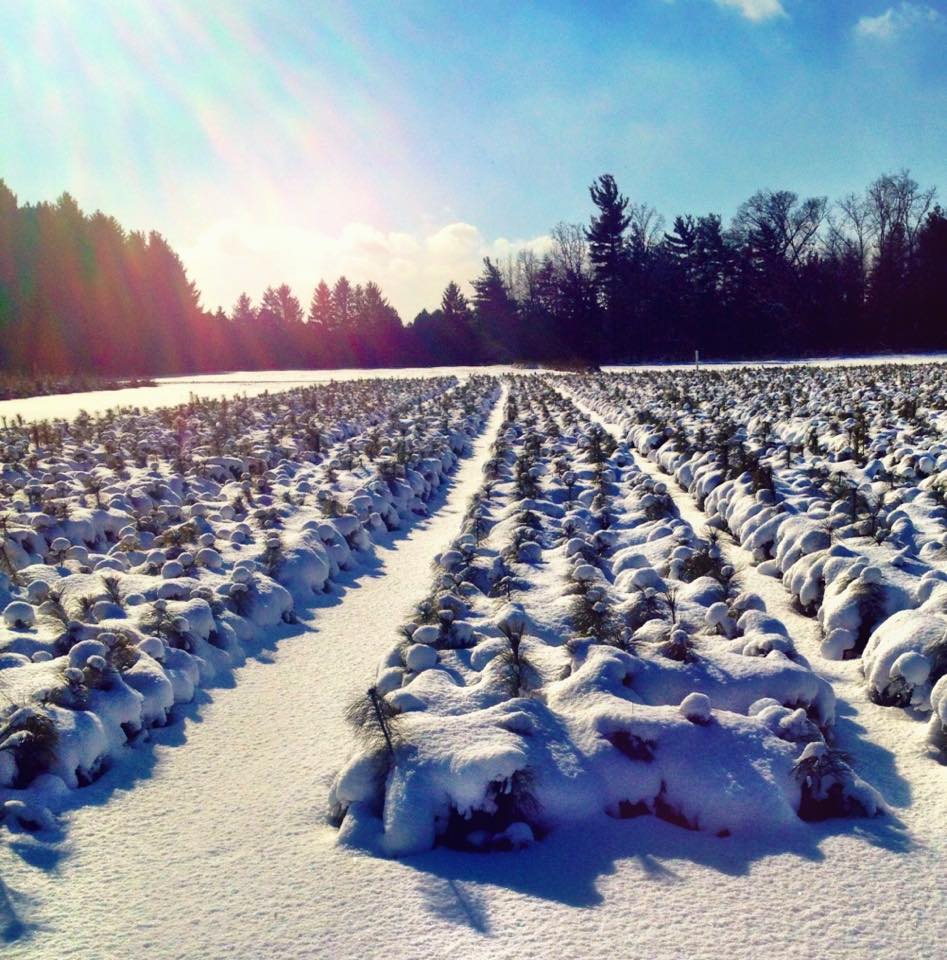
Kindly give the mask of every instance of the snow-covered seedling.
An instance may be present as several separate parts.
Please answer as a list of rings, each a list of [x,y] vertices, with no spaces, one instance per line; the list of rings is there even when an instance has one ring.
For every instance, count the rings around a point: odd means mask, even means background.
[[[399,713],[376,687],[371,687],[365,694],[353,701],[346,714],[348,721],[369,744],[376,748],[384,747],[390,763],[395,763],[395,747],[401,743],[398,731],[397,720]]]
[[[823,743],[813,742],[807,745],[794,767],[794,773],[801,787],[802,794],[799,811],[801,818],[808,820],[823,820],[830,817],[847,816],[872,816],[884,808],[876,792],[854,775],[849,765],[839,752],[831,749]]]
[[[433,589],[378,670],[376,683],[398,714],[399,732],[410,745],[394,768],[379,772],[377,750],[358,748],[337,775],[329,800],[345,841],[400,856],[443,844],[471,851],[510,849],[541,838],[560,825],[603,815],[618,818],[647,815],[723,837],[799,824],[823,795],[831,798],[820,809],[829,816],[873,815],[884,807],[839,754],[831,753],[832,770],[802,758],[808,744],[826,745],[834,724],[835,701],[831,686],[814,672],[759,596],[739,592],[715,537],[701,536],[678,515],[667,490],[642,473],[627,447],[606,437],[551,380],[535,377],[512,379],[506,413],[482,489],[457,540],[436,559]],[[444,602],[455,625],[459,614],[470,629],[468,645],[445,643]],[[471,513],[480,521],[476,536],[469,526]]]
[[[4,608],[3,615],[4,622],[8,628],[19,630],[23,630],[32,626],[35,621],[35,612],[32,605],[23,601],[13,601]]]
[[[857,366],[818,366],[727,370],[708,375],[689,371],[610,374],[567,378],[565,385],[585,406],[617,425],[625,440],[691,496],[713,529],[730,532],[763,574],[780,579],[799,608],[817,619],[823,638],[821,655],[835,659],[864,658],[870,696],[880,705],[901,706],[923,713],[931,708],[930,695],[941,674],[912,657],[893,667],[902,652],[927,658],[937,601],[930,603],[935,581],[947,578],[947,517],[942,506],[947,485],[947,443],[943,440],[945,367],[941,364]],[[681,558],[678,575],[690,558]]]
[[[0,757],[0,801],[33,803],[32,789],[49,792],[49,775],[71,789],[93,780],[147,735],[148,728],[169,722],[175,704],[190,701],[198,687],[228,675],[254,647],[296,620],[345,571],[353,571],[373,552],[378,538],[421,517],[484,426],[501,393],[497,379],[473,376],[463,383],[451,378],[344,381],[225,401],[193,399],[174,409],[116,411],[27,428],[20,423],[0,429],[0,443],[18,454],[5,464],[0,504],[0,593],[4,614],[0,637],[0,686],[11,698]],[[470,644],[471,628],[459,615],[449,626],[451,646]],[[396,468],[383,478],[374,466],[385,450]],[[410,657],[418,675],[433,666],[429,654]]]
[[[37,775],[49,768],[57,742],[57,730],[52,717],[42,708],[32,705],[6,710],[0,721],[0,766],[3,776],[0,786],[8,788],[27,787]]]
[[[682,700],[679,708],[682,715],[692,723],[703,725],[710,723],[712,718],[711,701],[706,694],[696,692],[690,694]]]
[[[535,681],[536,670],[523,648],[523,640],[528,628],[528,620],[523,610],[512,606],[504,610],[495,625],[509,646],[496,657],[496,661],[501,667],[501,674],[511,697],[518,697],[526,694]]]

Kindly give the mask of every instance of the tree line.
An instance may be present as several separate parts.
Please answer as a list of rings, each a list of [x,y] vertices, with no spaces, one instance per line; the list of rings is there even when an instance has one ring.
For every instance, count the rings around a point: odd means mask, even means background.
[[[528,248],[503,263],[487,258],[468,295],[452,280],[435,309],[422,311],[406,326],[375,282],[319,281],[305,306],[287,284],[266,288],[257,304],[244,292],[229,311],[207,312],[179,257],[159,233],[126,232],[115,219],[99,212],[86,216],[67,193],[54,203],[22,204],[0,180],[0,371],[156,374],[211,370],[510,362],[584,363],[690,359],[696,349],[706,358],[760,358],[947,348],[947,217],[935,201],[935,188],[923,188],[905,171],[881,175],[863,191],[831,203],[824,197],[802,198],[788,190],[760,190],[741,205],[727,226],[718,214],[676,216],[669,226],[651,205],[629,201],[610,174],[601,175],[589,189],[592,211],[588,224],[558,223],[542,253]]]

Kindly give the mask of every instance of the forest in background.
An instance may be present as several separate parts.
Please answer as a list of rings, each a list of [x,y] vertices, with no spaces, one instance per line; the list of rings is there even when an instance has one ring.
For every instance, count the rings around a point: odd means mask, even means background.
[[[879,176],[865,190],[830,203],[825,197],[801,198],[791,191],[759,191],[742,204],[728,225],[717,214],[676,216],[669,225],[652,206],[628,201],[611,175],[603,174],[589,188],[592,210],[588,224],[557,223],[546,255],[527,250],[503,263],[486,259],[467,296],[457,281],[449,282],[436,309],[422,311],[406,325],[375,282],[319,281],[308,300],[301,300],[286,283],[265,289],[257,302],[244,292],[230,311],[208,311],[179,257],[160,233],[129,232],[104,212],[86,215],[68,193],[54,203],[22,204],[0,180],[0,373],[153,375],[234,369],[319,368],[503,362],[586,363],[691,359],[697,349],[703,358],[747,359],[947,349],[947,217],[935,201],[936,193],[903,171]]]

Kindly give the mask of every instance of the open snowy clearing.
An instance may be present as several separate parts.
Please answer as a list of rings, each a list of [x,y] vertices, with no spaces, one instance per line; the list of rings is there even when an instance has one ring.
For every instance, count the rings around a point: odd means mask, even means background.
[[[645,957],[939,957],[947,940],[947,898],[941,883],[947,855],[947,771],[928,742],[927,724],[904,709],[872,703],[858,659],[825,659],[821,619],[801,614],[763,556],[721,536],[718,553],[705,535],[710,513],[668,476],[639,444],[609,379],[513,377],[479,429],[469,397],[446,381],[410,401],[444,413],[416,419],[410,433],[418,458],[444,448],[436,422],[464,423],[471,443],[414,491],[421,502],[391,496],[374,526],[360,498],[375,490],[366,474],[384,416],[343,417],[330,449],[315,467],[270,465],[272,494],[287,487],[280,552],[306,531],[307,499],[330,483],[339,534],[319,531],[328,555],[351,557],[322,576],[328,590],[296,601],[294,623],[273,623],[244,637],[249,659],[198,683],[193,704],[174,707],[174,720],[59,802],[57,826],[36,833],[18,828],[2,838],[3,926],[11,957],[352,957],[383,952],[394,957],[640,956]],[[264,523],[247,520],[254,566],[220,543],[232,526],[209,487],[202,493],[224,571],[250,570],[255,590],[265,589],[267,571],[301,597]],[[356,746],[344,711],[377,674],[376,689],[391,706],[396,743],[383,786],[384,822],[377,815],[379,741]],[[821,823],[807,815],[829,799],[795,772],[823,739],[848,762],[833,768],[835,808]],[[24,534],[15,562],[94,563],[99,549],[52,559]],[[540,801],[513,811],[496,791],[497,775]],[[485,748],[524,728],[531,715],[534,747]],[[278,406],[267,405],[259,439],[272,438]],[[392,404],[384,394],[362,393],[364,410]],[[920,550],[936,537],[914,512]],[[86,631],[116,629],[103,607]],[[543,728],[545,703],[563,723],[556,733]],[[327,823],[327,810],[341,799],[341,831]],[[406,806],[401,789],[434,777]],[[360,517],[366,541],[343,523],[348,511]],[[225,601],[215,621],[237,624]],[[515,779],[525,748],[530,778]],[[193,636],[192,655],[215,656]],[[180,656],[176,632],[160,641]],[[700,560],[712,577],[686,572]],[[419,622],[399,643],[398,625]],[[212,569],[188,575],[215,584]],[[442,741],[439,726],[465,732]],[[307,459],[282,445],[292,464]],[[132,585],[152,602],[145,580]],[[159,579],[176,584],[177,567]],[[533,748],[549,744],[549,762]]]
[[[356,379],[456,376],[462,379],[474,374],[499,375],[516,372],[514,368],[506,365],[491,366],[310,370],[243,371],[158,378],[155,387],[53,395],[0,401],[0,415],[12,422],[18,415],[27,421],[73,417],[83,410],[94,415],[113,408],[133,406],[146,410],[186,403],[191,395],[217,399],[241,395],[250,396],[309,384]],[[842,365],[896,363],[917,364],[947,359],[947,355],[903,355],[896,358],[876,357],[801,361],[802,365]],[[705,369],[733,369],[748,366],[775,366],[798,365],[800,361],[741,362],[702,364]],[[606,371],[653,370],[684,370],[692,368],[690,364],[628,365],[606,366]]]
[[[130,407],[153,409],[186,403],[192,395],[213,399],[250,396],[314,384],[357,379],[388,379],[455,376],[464,379],[473,374],[498,375],[511,369],[504,366],[482,367],[440,367],[404,368],[307,370],[245,371],[163,378],[157,378],[156,386],[32,397],[0,401],[0,416],[11,422],[19,415],[26,421],[50,420],[58,418],[70,419],[83,411],[95,415],[111,409]]]

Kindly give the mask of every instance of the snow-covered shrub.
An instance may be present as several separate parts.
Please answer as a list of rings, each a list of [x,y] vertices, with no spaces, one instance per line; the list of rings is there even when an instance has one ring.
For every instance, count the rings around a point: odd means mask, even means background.
[[[336,777],[329,802],[343,841],[399,856],[445,844],[467,850],[510,849],[541,838],[556,826],[604,814],[618,818],[648,814],[721,836],[787,827],[820,803],[824,815],[874,815],[884,807],[838,754],[831,753],[832,770],[803,756],[808,744],[825,745],[835,717],[831,685],[815,674],[758,596],[735,594],[711,539],[701,538],[683,520],[655,507],[654,498],[667,495],[636,469],[620,444],[606,446],[577,408],[548,382],[526,377],[512,383],[507,415],[475,513],[483,523],[475,536],[466,524],[461,537],[437,559],[434,588],[402,635],[406,638],[379,666],[376,682],[395,711],[405,749],[395,748],[396,763],[381,763],[378,745],[358,748]],[[473,626],[471,647],[444,643],[443,599],[461,597],[464,620]],[[524,542],[537,545],[528,559],[518,549]],[[420,650],[437,651],[418,664],[413,659]],[[555,443],[538,444],[535,436],[555,437]]]
[[[344,570],[354,569],[380,536],[422,515],[483,426],[500,393],[496,379],[476,376],[461,384],[454,378],[345,381],[226,401],[194,400],[173,410],[121,411],[56,424],[54,444],[48,431],[13,425],[0,429],[0,442],[22,448],[22,455],[5,466],[5,487],[0,493],[0,599],[5,607],[0,637],[0,686],[15,700],[0,719],[0,800],[11,810],[33,808],[32,782],[47,783],[47,772],[72,788],[88,783],[147,735],[147,728],[170,721],[174,705],[192,699],[198,686],[227,675],[244,658],[246,649],[296,616]],[[379,486],[377,472],[363,462],[357,446],[366,434],[398,460],[392,483]],[[472,643],[471,628],[458,617],[449,628],[457,646]],[[412,656],[414,667],[432,668],[431,651]],[[338,505],[329,521],[319,507],[328,497]]]

